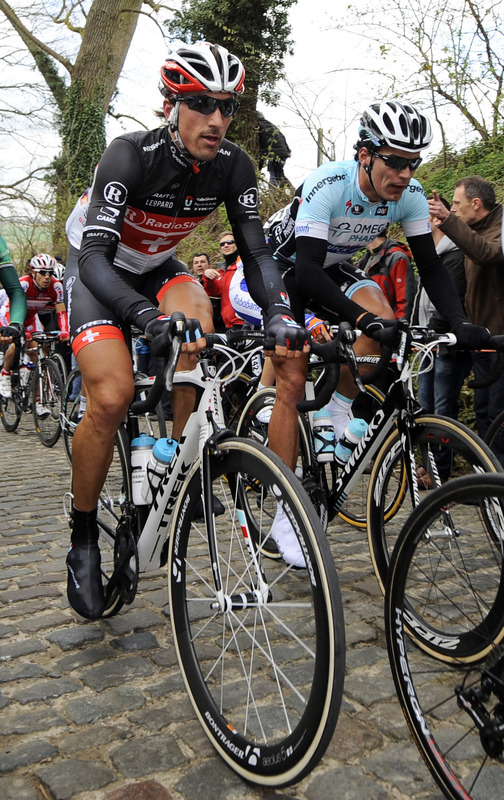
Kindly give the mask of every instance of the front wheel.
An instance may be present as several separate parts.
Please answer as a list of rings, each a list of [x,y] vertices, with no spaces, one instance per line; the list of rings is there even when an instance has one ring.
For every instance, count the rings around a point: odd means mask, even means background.
[[[0,395],[0,418],[4,427],[7,432],[12,433],[18,428],[22,414],[22,408],[21,403],[22,399],[20,395],[21,390],[17,383],[19,379],[17,371],[11,379],[12,383],[12,395],[9,399]]]
[[[469,474],[502,471],[500,463],[485,444],[467,427],[449,418],[438,416],[423,415],[416,418],[411,429],[412,447],[411,459],[414,464],[414,480],[420,492],[415,499],[406,485],[405,460],[407,456],[397,426],[385,442],[376,457],[368,491],[368,539],[373,565],[380,587],[384,593],[390,556],[400,531],[424,491],[430,491],[453,478]]]
[[[504,476],[484,474],[457,479],[429,494],[410,516],[395,547],[390,564],[385,603],[386,636],[390,663],[399,701],[416,744],[434,778],[447,797],[456,800],[502,800],[504,796],[504,646],[504,539]],[[427,648],[419,647],[409,634],[412,624],[421,617],[427,624],[421,629],[417,624],[415,631],[427,639]],[[434,638],[445,651],[433,658],[432,645]],[[489,519],[494,521],[500,538],[490,529]]]
[[[55,445],[61,434],[60,415],[64,389],[63,380],[58,367],[52,359],[44,358],[38,361],[35,370],[33,386],[32,406],[35,426],[41,442],[47,447],[51,447]]]
[[[215,553],[210,557],[208,531],[196,513],[201,497],[201,477],[199,465],[195,464],[178,501],[169,550],[169,591],[173,633],[180,665],[192,704],[204,729],[219,754],[242,778],[261,785],[276,787],[289,785],[307,775],[320,760],[333,734],[341,703],[344,675],[345,646],[342,607],[337,576],[328,545],[305,491],[278,457],[249,440],[231,439],[220,445],[218,455],[211,459],[211,486],[214,497],[221,501],[225,512],[216,518]],[[271,520],[252,511],[247,499],[252,479],[269,497],[274,495],[294,527],[309,567],[302,569],[289,568],[281,559],[273,560],[262,555],[252,532],[258,525],[262,541],[270,536]],[[216,579],[216,564],[220,573]]]

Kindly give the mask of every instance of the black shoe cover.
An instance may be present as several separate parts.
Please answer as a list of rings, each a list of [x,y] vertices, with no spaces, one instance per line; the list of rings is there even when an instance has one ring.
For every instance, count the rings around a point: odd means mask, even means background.
[[[225,511],[225,508],[221,501],[214,495],[212,495],[213,512],[215,517],[222,515]],[[198,522],[204,521],[203,501],[201,497],[200,499],[194,515],[194,520]]]
[[[98,544],[94,543],[83,544],[77,543],[70,546],[66,561],[68,571],[67,594],[70,605],[78,614],[88,619],[96,619],[102,616],[105,606],[105,601],[100,568],[101,560]]]

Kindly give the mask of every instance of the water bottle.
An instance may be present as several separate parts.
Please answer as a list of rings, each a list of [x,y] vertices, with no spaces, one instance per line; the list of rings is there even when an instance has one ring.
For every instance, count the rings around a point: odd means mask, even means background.
[[[335,453],[337,461],[341,464],[346,464],[356,446],[368,428],[368,423],[363,419],[357,418],[350,420],[336,445]]]
[[[146,474],[147,465],[151,457],[152,452],[156,439],[143,433],[133,439],[131,443],[132,488],[132,494],[134,505],[145,505],[146,501],[143,498],[141,491]]]
[[[144,504],[150,504],[162,478],[177,448],[178,443],[175,439],[160,438],[155,444],[152,450],[149,461],[147,465],[146,472],[142,487],[142,495]]]
[[[315,451],[318,462],[326,462],[334,460],[335,446],[335,436],[332,418],[326,407],[314,412],[313,417],[313,431]]]
[[[28,384],[30,376],[30,372],[35,368],[35,364],[29,361],[22,364],[19,369],[19,378],[21,385],[25,386]]]

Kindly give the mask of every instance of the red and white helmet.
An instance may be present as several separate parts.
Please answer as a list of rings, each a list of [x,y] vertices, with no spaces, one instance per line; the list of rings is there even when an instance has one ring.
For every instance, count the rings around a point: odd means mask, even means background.
[[[53,273],[57,264],[57,263],[54,257],[48,254],[43,253],[33,256],[29,263],[30,268],[35,271],[46,270],[51,270]]]
[[[161,68],[161,77],[158,85],[163,96],[169,99],[182,95],[205,92],[229,92],[240,95],[244,90],[244,82],[245,70],[240,60],[229,52],[224,47],[207,42],[200,42],[193,45],[184,45],[169,53],[167,59]]]

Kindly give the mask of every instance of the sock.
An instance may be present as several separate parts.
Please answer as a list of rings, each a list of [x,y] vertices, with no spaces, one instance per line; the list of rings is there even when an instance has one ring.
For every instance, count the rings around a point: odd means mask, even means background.
[[[335,434],[336,443],[341,436],[348,422],[352,403],[352,399],[346,397],[336,392],[335,391],[326,407],[329,411],[332,417]]]
[[[78,413],[77,421],[79,422],[82,418],[86,410],[86,397],[82,395],[81,395]]]
[[[97,543],[99,536],[97,522],[97,508],[89,512],[85,512],[81,511],[74,506],[73,511],[71,541],[75,544],[82,544]]]

